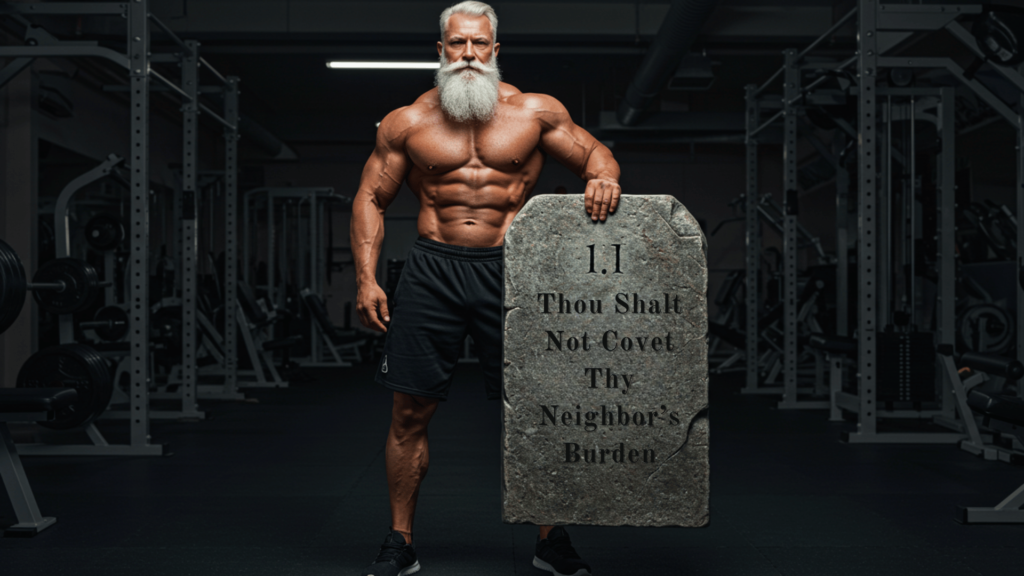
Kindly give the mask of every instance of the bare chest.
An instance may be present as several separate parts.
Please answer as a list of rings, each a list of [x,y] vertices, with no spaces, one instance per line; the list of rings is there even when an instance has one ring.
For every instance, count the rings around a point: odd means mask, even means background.
[[[518,172],[537,154],[540,137],[540,127],[533,119],[514,114],[500,113],[488,124],[458,124],[447,121],[439,122],[426,126],[410,136],[407,142],[407,151],[415,166],[426,174],[442,174],[465,167],[488,168],[505,172]]]

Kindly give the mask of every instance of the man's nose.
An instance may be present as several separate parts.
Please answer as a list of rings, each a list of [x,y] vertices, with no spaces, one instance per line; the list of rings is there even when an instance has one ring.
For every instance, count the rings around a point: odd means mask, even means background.
[[[467,43],[463,51],[461,58],[466,61],[471,61],[477,58],[473,50],[473,46],[469,43]]]

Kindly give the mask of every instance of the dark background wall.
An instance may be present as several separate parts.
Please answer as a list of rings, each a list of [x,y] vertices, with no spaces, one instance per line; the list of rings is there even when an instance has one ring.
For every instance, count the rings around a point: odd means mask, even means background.
[[[743,86],[764,82],[782,63],[782,49],[805,46],[851,8],[849,0],[722,0],[690,50],[706,59],[715,81],[705,91],[661,91],[649,109],[650,116],[637,129],[622,129],[613,114],[668,9],[667,1],[606,2],[494,3],[499,15],[500,62],[506,81],[524,90],[552,94],[564,103],[574,119],[610,146],[623,167],[622,185],[627,194],[674,194],[711,230],[735,215],[728,203],[746,190],[742,139]],[[201,40],[203,53],[221,72],[242,78],[242,112],[286,145],[276,157],[249,139],[242,140],[241,190],[264,186],[331,186],[341,195],[354,195],[363,164],[372,148],[376,122],[392,109],[407,104],[433,85],[430,72],[363,72],[327,70],[327,59],[430,60],[436,58],[437,17],[448,1],[379,2],[252,0],[153,0],[153,10],[183,37]],[[36,212],[70,180],[113,153],[125,155],[128,134],[125,93],[110,89],[125,82],[123,74],[100,62],[78,59],[43,59],[0,91],[0,145],[3,149],[0,234],[22,254],[31,275],[37,258]],[[963,135],[958,142],[958,163],[970,167],[974,197],[1013,205],[1015,135],[1006,122],[994,121]],[[156,254],[168,241],[170,196],[180,164],[180,103],[163,92],[153,95],[152,170],[155,191],[151,248]],[[834,182],[826,181],[802,192],[801,222],[831,251],[835,234]],[[62,39],[97,38],[113,46],[125,40],[122,21],[88,17],[80,19],[37,18],[37,22]],[[728,270],[742,267],[744,240],[741,223],[726,224],[710,240],[711,298]],[[389,210],[385,258],[401,257],[414,236],[417,204],[411,191],[404,189]],[[0,342],[6,382],[35,343],[30,311]],[[760,147],[759,191],[782,199],[781,148],[769,138]],[[200,170],[215,171],[222,166],[221,128],[207,118],[202,120]],[[355,299],[351,268],[334,275],[323,289],[332,313],[339,319],[344,304]],[[548,161],[534,193],[551,193],[559,184],[581,193],[584,183],[555,162]],[[821,47],[821,58],[848,57],[855,44],[849,27]],[[950,38],[938,33],[915,49],[968,61]],[[39,100],[48,89],[61,93],[73,106],[73,114],[62,119],[46,112]],[[333,223],[333,245],[348,245],[348,213],[337,211]],[[201,231],[202,248],[218,254],[223,243],[221,228]],[[802,141],[799,152],[801,165],[814,161],[814,148]],[[173,64],[156,65],[170,79],[180,74]],[[158,34],[153,50],[165,51],[172,46]],[[7,30],[6,43],[22,42],[14,28]],[[766,246],[779,245],[778,236],[767,230]],[[709,134],[731,140],[726,143],[704,143]],[[685,123],[697,119],[712,126],[699,129]],[[204,213],[218,221],[218,207]],[[830,133],[816,133],[828,145]]]

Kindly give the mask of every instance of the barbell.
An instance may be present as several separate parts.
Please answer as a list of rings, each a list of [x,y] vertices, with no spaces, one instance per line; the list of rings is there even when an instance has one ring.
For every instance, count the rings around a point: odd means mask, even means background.
[[[120,340],[129,332],[129,320],[127,312],[122,308],[118,306],[105,306],[96,312],[92,321],[79,322],[78,326],[83,329],[92,329],[100,339],[110,342],[115,342]]]
[[[25,271],[20,258],[8,244],[0,239],[0,334],[12,325],[22,310],[27,290],[32,290],[34,298],[42,309],[55,314],[69,314],[89,308],[95,301],[104,285],[100,280],[95,268],[84,261],[72,258],[60,258],[49,261],[36,272],[31,283],[26,282]]]

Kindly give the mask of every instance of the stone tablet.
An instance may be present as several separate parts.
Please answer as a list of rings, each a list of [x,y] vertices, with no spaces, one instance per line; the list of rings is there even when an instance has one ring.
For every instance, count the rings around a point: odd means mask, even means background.
[[[503,432],[503,518],[505,522],[556,525],[706,526],[709,521],[709,434],[707,388],[707,289],[706,242],[695,218],[672,196],[622,196],[618,210],[603,223],[594,223],[585,212],[583,195],[534,197],[511,224],[504,239],[505,293]]]

